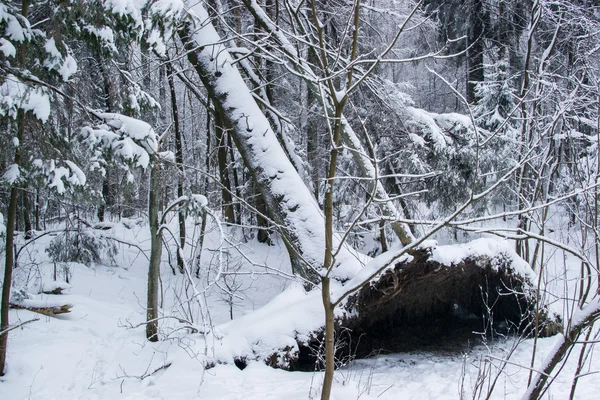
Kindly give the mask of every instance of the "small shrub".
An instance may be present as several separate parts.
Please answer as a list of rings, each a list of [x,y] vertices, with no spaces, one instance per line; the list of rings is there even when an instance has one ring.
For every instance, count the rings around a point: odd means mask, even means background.
[[[46,251],[54,263],[74,262],[78,262],[89,266],[93,264],[101,263],[103,258],[112,260],[117,252],[116,246],[105,238],[96,236],[93,232],[82,230],[83,231],[66,232],[53,239],[46,250]]]

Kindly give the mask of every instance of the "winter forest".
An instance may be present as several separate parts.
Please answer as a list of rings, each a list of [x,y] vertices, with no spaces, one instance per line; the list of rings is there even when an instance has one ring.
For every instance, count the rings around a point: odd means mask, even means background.
[[[437,399],[596,399],[600,390],[600,361],[595,351],[600,339],[600,109],[600,3],[596,0],[0,0],[0,276],[2,287],[0,330],[0,399],[7,399]]]

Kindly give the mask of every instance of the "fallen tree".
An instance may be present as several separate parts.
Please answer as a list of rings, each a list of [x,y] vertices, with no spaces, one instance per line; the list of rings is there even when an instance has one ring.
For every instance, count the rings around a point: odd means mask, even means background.
[[[67,313],[71,313],[70,312],[73,306],[69,304],[55,305],[41,305],[21,303],[13,303],[9,303],[9,307],[15,309],[21,309],[26,310],[37,313],[50,316]]]
[[[536,276],[527,263],[516,255],[508,243],[489,239],[481,239],[462,245],[437,246],[433,241],[422,245],[387,269],[338,307],[335,315],[336,337],[336,359],[360,358],[383,352],[394,352],[421,349],[465,349],[468,342],[478,335],[492,336],[498,334],[533,334],[537,318],[538,335],[543,336],[553,335],[561,330],[560,319],[550,313],[544,305],[536,306],[539,298],[535,284]],[[223,348],[233,351],[216,354],[217,362],[233,362],[242,367],[249,360],[262,361],[271,366],[288,370],[311,370],[322,367],[323,313],[319,290],[304,294],[292,287],[261,309],[221,327],[220,331]]]

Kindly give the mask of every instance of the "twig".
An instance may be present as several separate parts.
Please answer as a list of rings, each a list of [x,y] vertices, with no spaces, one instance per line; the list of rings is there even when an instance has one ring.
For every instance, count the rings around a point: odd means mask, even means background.
[[[34,322],[40,320],[37,317],[30,320],[25,321],[19,324],[8,328],[3,331],[0,331],[0,335],[6,334],[7,333],[13,330],[21,327],[29,323]]]

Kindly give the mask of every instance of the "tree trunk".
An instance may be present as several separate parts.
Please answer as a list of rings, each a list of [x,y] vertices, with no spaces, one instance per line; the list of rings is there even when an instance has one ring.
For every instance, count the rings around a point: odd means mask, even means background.
[[[385,221],[381,220],[379,224],[380,235],[381,251],[383,253],[387,251],[388,251],[387,238],[386,239],[385,228]]]
[[[14,239],[15,223],[17,215],[17,208],[18,190],[13,183],[10,193],[9,206],[7,212],[6,234],[5,247],[5,267],[2,291],[0,318],[0,338],[0,376],[4,376],[5,370],[8,340],[9,316],[9,308],[12,280],[12,275],[14,263]],[[14,163],[19,167],[21,163],[21,150],[24,144],[25,120],[25,110],[19,109],[17,113],[17,137],[19,145],[15,148]],[[30,0],[23,0],[22,4],[21,15],[27,19]],[[24,65],[24,53],[25,49],[21,46],[18,56],[20,63]]]
[[[185,176],[183,156],[183,146],[181,132],[179,122],[179,115],[173,75],[173,69],[170,61],[168,58],[166,64],[167,74],[167,78],[170,92],[173,123],[175,134],[175,157],[178,170],[177,193],[178,198],[181,198],[184,194],[184,178]],[[185,214],[184,210],[180,209],[178,213],[180,247],[179,248],[184,249],[186,237]],[[178,268],[182,274],[184,271],[184,262],[179,251],[178,251],[177,256]]]
[[[148,340],[154,342],[158,341],[158,301],[159,281],[160,267],[162,252],[162,235],[159,231],[159,200],[161,196],[162,181],[161,177],[160,164],[156,161],[150,171],[149,183],[150,187],[149,192],[149,212],[151,243],[151,251],[148,276],[147,307],[147,315],[146,336]]]
[[[269,220],[263,216],[267,214],[267,210],[266,205],[261,192],[256,188],[256,185],[253,185],[255,193],[255,205],[257,212],[256,216],[257,220],[257,224],[259,228],[257,238],[260,243],[272,244]]]
[[[206,148],[205,167],[205,171],[210,172],[210,158],[209,156],[211,152],[211,122],[210,99],[209,98],[206,110]],[[202,212],[201,230],[198,245],[196,260],[196,272],[195,270],[196,277],[200,278],[201,258],[207,223],[207,212]],[[209,176],[207,173],[204,177],[204,182],[203,189],[208,195],[210,183]]]
[[[104,64],[104,60],[101,54],[99,52],[96,56],[96,62],[102,76],[102,80],[104,96],[105,108],[106,112],[114,112],[113,97],[114,97],[109,73]],[[110,185],[109,166],[106,164],[102,184],[102,201],[98,207],[97,214],[98,220],[102,223],[105,219],[106,208],[109,204],[110,192]]]
[[[230,223],[235,223],[235,213],[233,204],[232,189],[229,175],[229,171],[227,159],[228,148],[227,141],[227,134],[225,126],[226,123],[220,111],[216,110],[215,113],[215,137],[216,139],[219,175],[221,185],[222,205],[223,221]]]
[[[8,338],[9,318],[9,308],[12,280],[12,275],[14,263],[14,240],[15,224],[17,216],[17,208],[19,192],[15,184],[11,187],[9,205],[7,215],[5,251],[5,266],[2,295],[0,322],[0,332],[4,332],[0,337],[0,376],[4,376]],[[20,167],[21,159],[21,150],[23,145],[25,116],[25,110],[19,109],[17,115],[17,137],[20,145],[15,149],[14,164]],[[23,2],[23,9],[26,9],[27,2]]]
[[[484,71],[483,60],[484,52],[483,41],[484,25],[483,0],[472,0],[472,4],[470,8],[468,33],[467,37],[468,41],[467,60],[467,101],[471,104],[477,103],[478,99],[476,92],[476,88],[479,83],[484,81]]]
[[[234,211],[235,222],[237,225],[241,225],[241,206],[239,200],[241,197],[239,177],[237,169],[235,166],[235,158],[234,147],[232,141],[231,135],[229,132],[227,135],[227,148],[229,156],[231,168],[230,172],[233,178],[233,189],[235,192],[237,198],[233,205]]]
[[[40,190],[38,187],[36,190],[35,211],[35,229],[38,231],[42,230],[41,229],[40,220],[40,200],[41,202],[40,195]]]
[[[10,193],[10,199],[7,217],[5,251],[5,266],[2,295],[0,332],[4,332],[0,336],[0,376],[4,375],[6,355],[7,350],[8,334],[7,330],[9,326],[9,304],[12,280],[12,274],[14,258],[13,246],[18,194],[18,189],[13,186]]]
[[[33,228],[31,218],[31,204],[28,191],[27,190],[27,186],[25,186],[21,192],[23,209],[23,217],[24,225],[25,239],[30,240],[33,236]]]
[[[333,381],[335,366],[335,349],[334,326],[334,307],[331,303],[330,282],[329,278],[324,278],[322,281],[322,297],[325,314],[325,361],[326,359],[325,370],[321,400],[328,400],[330,397]]]
[[[307,117],[308,120],[306,124],[306,149],[308,164],[310,167],[310,171],[309,171],[313,186],[313,194],[319,202],[319,179],[321,164],[321,159],[319,156],[319,136],[316,118],[311,118],[309,114]],[[307,97],[307,104],[306,105],[309,111],[311,106],[316,100],[312,90],[308,90]]]
[[[537,372],[522,398],[524,400],[538,400],[544,392],[546,384],[551,377],[552,372],[572,349],[575,343],[581,334],[585,329],[589,329],[600,316],[600,308],[597,302],[588,305],[581,310],[577,309],[574,313],[579,313],[577,317],[582,317],[568,325],[568,329],[563,335],[560,342],[554,348],[552,354],[546,357],[546,362],[542,369],[538,368]]]

